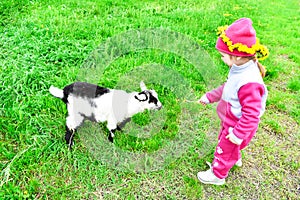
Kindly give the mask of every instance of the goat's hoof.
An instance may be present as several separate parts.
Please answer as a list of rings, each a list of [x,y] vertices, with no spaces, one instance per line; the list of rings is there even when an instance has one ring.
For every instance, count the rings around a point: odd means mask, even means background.
[[[69,150],[72,150],[73,142],[74,141],[70,141],[68,144]]]
[[[109,136],[108,139],[112,144],[113,142],[113,137]]]

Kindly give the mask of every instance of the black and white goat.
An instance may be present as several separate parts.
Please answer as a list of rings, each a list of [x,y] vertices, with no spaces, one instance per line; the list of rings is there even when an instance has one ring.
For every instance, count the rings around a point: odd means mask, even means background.
[[[158,110],[162,108],[162,105],[158,98],[157,93],[153,90],[148,90],[142,80],[140,83],[141,92],[136,92],[128,93],[122,90],[109,89],[84,82],[76,82],[66,86],[62,90],[53,86],[50,87],[49,92],[54,96],[61,99],[67,105],[68,115],[66,119],[66,132],[65,136],[66,142],[71,149],[73,142],[73,137],[76,130],[83,122],[86,119],[97,122],[103,122],[107,121],[107,128],[109,129],[110,133],[108,137],[109,141],[113,142],[114,133],[116,130],[121,128],[120,126],[135,114],[142,112],[147,109],[150,110]]]

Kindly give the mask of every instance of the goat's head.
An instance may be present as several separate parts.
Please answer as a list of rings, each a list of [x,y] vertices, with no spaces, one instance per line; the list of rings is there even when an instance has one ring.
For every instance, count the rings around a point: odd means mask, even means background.
[[[135,96],[136,99],[142,103],[144,108],[150,110],[160,110],[162,107],[162,105],[158,98],[158,96],[155,90],[148,90],[146,86],[142,80],[140,83],[141,92],[140,92],[136,95]]]

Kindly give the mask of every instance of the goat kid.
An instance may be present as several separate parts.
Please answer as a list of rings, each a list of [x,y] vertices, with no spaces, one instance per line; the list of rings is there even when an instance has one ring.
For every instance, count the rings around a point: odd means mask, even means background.
[[[100,86],[84,82],[76,82],[66,86],[62,89],[52,86],[49,88],[49,92],[54,96],[61,99],[66,104],[68,112],[68,115],[66,119],[66,130],[65,139],[70,149],[73,144],[73,137],[77,129],[78,129],[85,119],[97,122],[103,122],[107,121],[107,127],[110,132],[108,139],[111,143],[113,140],[114,134],[116,130],[120,130],[125,123],[129,121],[132,116],[145,110],[159,110],[163,107],[160,101],[159,101],[157,93],[153,90],[148,90],[143,81],[141,81],[140,84],[141,92],[136,92],[128,93],[122,90],[117,90],[105,88]]]

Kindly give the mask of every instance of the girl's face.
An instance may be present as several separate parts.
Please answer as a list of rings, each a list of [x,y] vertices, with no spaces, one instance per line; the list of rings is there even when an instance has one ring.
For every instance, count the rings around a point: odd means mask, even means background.
[[[228,54],[221,52],[220,51],[221,57],[221,58],[225,64],[229,66],[229,67],[233,67],[232,66],[234,63],[233,57]]]

